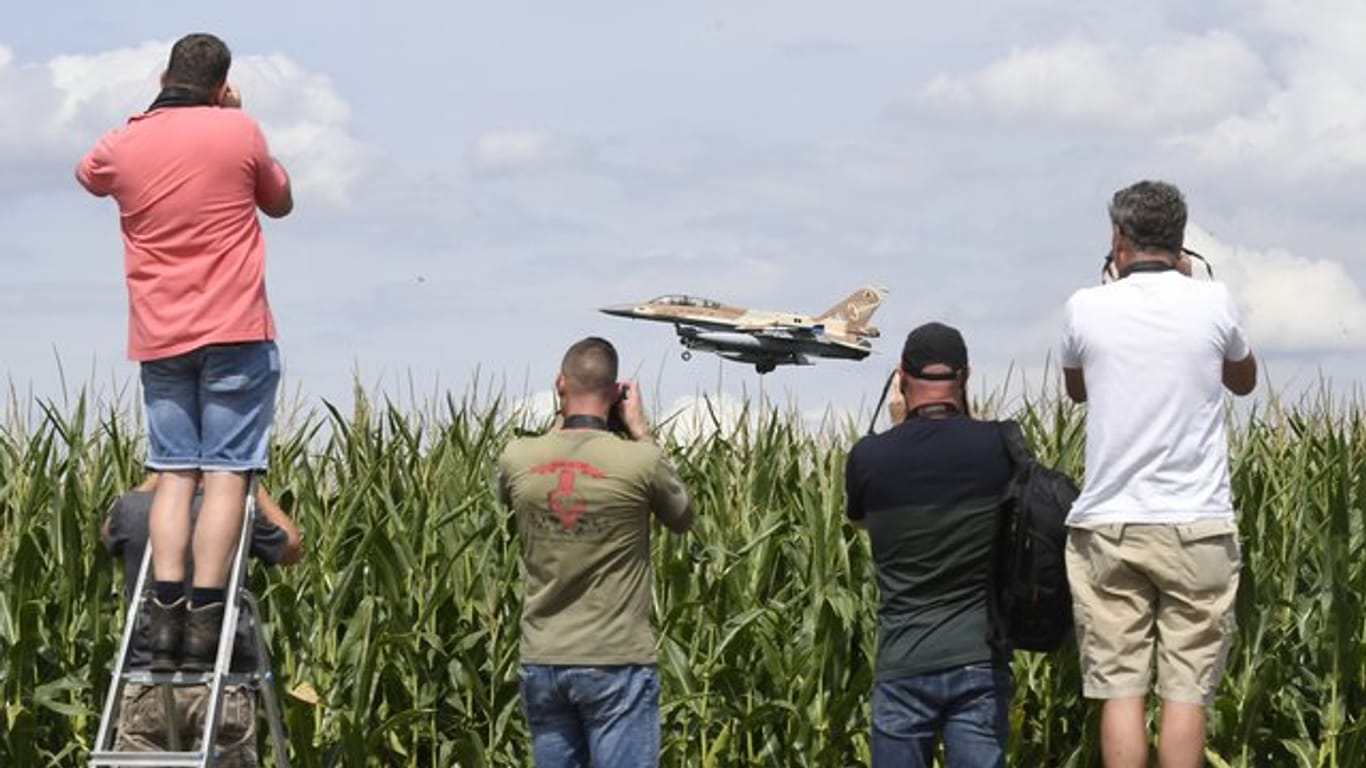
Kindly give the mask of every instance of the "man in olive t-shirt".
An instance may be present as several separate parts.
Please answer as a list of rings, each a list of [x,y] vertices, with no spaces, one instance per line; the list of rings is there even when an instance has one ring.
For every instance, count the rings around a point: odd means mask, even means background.
[[[515,513],[523,544],[525,597],[521,627],[522,696],[537,766],[656,766],[660,740],[655,635],[651,622],[652,586],[648,523],[651,513],[673,532],[683,533],[692,525],[693,509],[688,494],[662,450],[652,442],[636,383],[617,384],[617,353],[608,341],[592,336],[569,347],[555,385],[562,404],[562,423],[547,435],[513,440],[499,459],[499,496]],[[608,424],[613,415],[620,418],[630,439],[617,436]]]

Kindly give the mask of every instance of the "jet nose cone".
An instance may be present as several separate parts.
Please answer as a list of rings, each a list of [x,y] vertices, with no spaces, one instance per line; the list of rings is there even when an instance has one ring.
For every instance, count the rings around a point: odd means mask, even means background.
[[[599,308],[600,312],[610,315],[622,317],[632,317],[636,314],[635,309],[636,305],[630,304],[619,304]]]

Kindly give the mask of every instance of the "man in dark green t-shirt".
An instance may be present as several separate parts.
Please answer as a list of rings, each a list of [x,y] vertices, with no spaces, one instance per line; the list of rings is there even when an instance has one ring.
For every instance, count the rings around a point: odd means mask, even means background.
[[[931,322],[909,333],[895,378],[894,419],[901,422],[888,431],[859,441],[850,451],[846,466],[847,517],[869,533],[879,583],[878,636],[873,697],[872,765],[930,767],[937,742],[943,738],[946,764],[954,767],[1003,766],[1011,685],[1008,658],[999,657],[988,643],[988,581],[991,546],[1000,501],[1013,469],[996,424],[969,418],[965,393],[968,372],[966,347],[957,329]]]
[[[687,531],[694,514],[688,494],[663,451],[653,443],[636,383],[617,383],[618,354],[608,341],[592,336],[569,347],[555,383],[561,404],[561,422],[551,433],[512,441],[498,461],[499,497],[515,514],[523,545],[525,599],[521,624],[522,697],[537,766],[650,766],[658,763],[660,735],[655,633],[651,623],[652,585],[649,539],[651,514],[676,534]],[[610,421],[617,416],[627,434],[615,435]]]

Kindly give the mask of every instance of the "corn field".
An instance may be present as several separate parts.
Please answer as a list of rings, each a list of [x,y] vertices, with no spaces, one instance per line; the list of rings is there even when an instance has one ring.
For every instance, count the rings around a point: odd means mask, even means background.
[[[406,409],[359,395],[350,414],[328,406],[287,420],[277,432],[268,486],[305,532],[306,558],[293,569],[253,569],[282,691],[295,766],[528,766],[529,740],[518,702],[519,553],[515,532],[490,491],[490,465],[524,418],[496,398],[473,393]],[[852,424],[812,431],[777,409],[755,409],[735,431],[666,442],[697,500],[700,520],[688,536],[655,536],[657,614],[666,766],[850,766],[867,764],[876,592],[867,542],[843,521],[843,461],[856,432]],[[1238,634],[1211,718],[1208,757],[1213,766],[1366,766],[1366,559],[1366,429],[1360,404],[1323,396],[1287,406],[1273,399],[1249,413],[1231,414],[1233,482],[1245,550]],[[122,621],[117,568],[99,544],[99,525],[112,500],[142,479],[143,440],[137,410],[79,397],[69,402],[12,404],[0,444],[0,766],[80,765],[94,738]],[[1096,709],[1081,698],[1075,654],[1070,649],[1054,655],[1017,654],[1010,763],[1022,766],[1097,766]],[[1040,456],[1080,477],[1085,413],[1049,395],[1014,409]]]

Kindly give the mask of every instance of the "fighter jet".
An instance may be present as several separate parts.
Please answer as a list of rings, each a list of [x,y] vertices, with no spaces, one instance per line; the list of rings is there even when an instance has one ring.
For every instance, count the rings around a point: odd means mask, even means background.
[[[813,317],[795,313],[777,312],[729,306],[710,299],[680,294],[665,295],[640,303],[604,307],[599,310],[610,315],[673,324],[683,348],[682,359],[690,361],[693,351],[712,352],[725,359],[752,364],[760,374],[771,372],[779,365],[811,365],[812,358],[863,359],[873,351],[867,338],[876,338],[880,332],[868,322],[887,293],[886,288],[865,285],[826,311]]]

